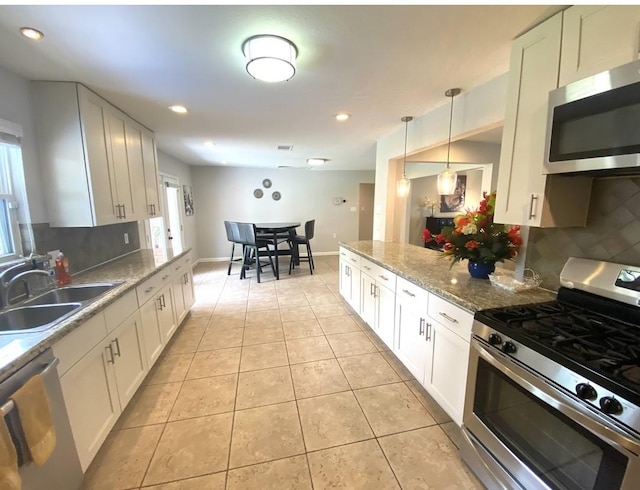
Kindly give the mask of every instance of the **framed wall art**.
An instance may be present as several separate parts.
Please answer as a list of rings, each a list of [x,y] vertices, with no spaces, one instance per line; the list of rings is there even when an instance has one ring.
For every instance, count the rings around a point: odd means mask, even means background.
[[[185,208],[185,215],[190,216],[194,214],[194,210],[193,195],[192,187],[188,185],[183,185],[184,202]]]

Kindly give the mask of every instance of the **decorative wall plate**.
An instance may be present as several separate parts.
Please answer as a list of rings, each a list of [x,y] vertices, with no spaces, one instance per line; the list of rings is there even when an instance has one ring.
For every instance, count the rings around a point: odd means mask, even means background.
[[[281,195],[280,192],[276,191],[272,193],[272,196],[273,200],[278,201],[281,199]]]
[[[268,189],[269,188],[272,186],[272,183],[270,179],[264,179],[262,182],[263,186]]]
[[[263,197],[263,191],[260,189],[255,189],[253,193],[254,197],[259,199]]]

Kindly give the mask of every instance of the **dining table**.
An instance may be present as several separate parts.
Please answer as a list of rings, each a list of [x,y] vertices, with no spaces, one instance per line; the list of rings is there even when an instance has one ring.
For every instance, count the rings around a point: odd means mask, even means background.
[[[278,239],[282,238],[283,234],[289,234],[291,230],[294,230],[301,225],[300,222],[264,222],[262,223],[255,223],[256,231],[258,234],[269,237],[274,246],[276,279],[279,280],[279,255],[289,255],[293,253],[290,251],[278,250]],[[295,260],[293,256],[291,260]]]

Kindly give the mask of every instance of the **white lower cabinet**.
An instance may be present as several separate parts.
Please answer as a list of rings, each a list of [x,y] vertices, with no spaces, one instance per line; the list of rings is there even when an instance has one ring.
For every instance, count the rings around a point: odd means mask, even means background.
[[[194,302],[193,278],[191,266],[191,259],[190,255],[180,260],[174,267],[174,272],[175,276],[172,283],[173,305],[175,318],[178,325],[183,321]]]
[[[130,400],[146,375],[147,368],[142,337],[140,315],[136,311],[66,372],[60,379],[71,426],[82,468],[86,470],[122,411]],[[94,329],[98,321],[105,322],[104,315],[100,312],[87,326]],[[54,345],[54,352],[59,356],[58,350],[64,352],[66,348],[58,349]],[[74,341],[70,339],[67,344]]]
[[[356,313],[360,314],[361,305],[360,304],[361,300],[360,291],[361,285],[359,264],[360,260],[358,255],[351,252],[341,247],[340,250],[340,265],[339,288],[340,292],[343,297],[353,309]]]
[[[396,346],[394,353],[421,384],[424,384],[425,369],[429,358],[429,346],[426,339],[426,323],[428,299],[428,292],[402,278],[398,278],[396,293]]]
[[[145,350],[145,355],[149,369],[153,366],[163,350],[164,344],[160,330],[157,310],[159,309],[160,304],[158,300],[154,301],[150,300],[143,305],[140,309],[142,328]]]
[[[396,283],[396,275],[389,271],[365,259],[361,259],[360,267],[361,287],[360,314],[364,321],[371,327],[390,349],[394,349],[395,329],[395,315],[396,299],[395,295]]]
[[[157,299],[159,303],[158,312],[158,318],[160,333],[162,340],[165,345],[171,338],[176,331],[179,324],[176,320],[176,316],[173,307],[173,289],[171,284],[167,284],[158,294]]]

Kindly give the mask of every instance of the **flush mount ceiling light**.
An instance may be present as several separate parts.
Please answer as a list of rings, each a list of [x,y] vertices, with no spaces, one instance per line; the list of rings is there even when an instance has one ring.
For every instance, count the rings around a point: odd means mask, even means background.
[[[273,35],[258,35],[250,38],[245,41],[241,47],[247,62],[246,67],[247,71],[253,78],[267,82],[275,82],[286,81],[292,78],[296,72],[295,67],[295,62],[298,52],[296,46],[290,41],[282,37]]]
[[[22,27],[21,26],[20,31],[23,36],[33,40],[39,40],[43,38],[44,34],[40,31],[36,29],[29,27]]]
[[[450,169],[450,150],[451,142],[452,122],[453,102],[453,98],[461,93],[461,88],[453,88],[446,91],[445,95],[452,98],[451,99],[450,120],[448,142],[447,154],[446,169],[437,176],[437,184],[438,194],[443,195],[449,195],[454,194],[456,188],[457,178],[457,173],[453,170]]]
[[[308,159],[307,160],[307,164],[310,166],[321,166],[325,164],[330,160],[326,158],[310,158]]]
[[[171,105],[173,106],[169,106],[169,109],[176,113],[181,114],[185,114],[188,112],[187,108],[181,105]]]
[[[397,181],[397,195],[400,197],[404,197],[408,196],[410,189],[410,180],[406,176],[406,167],[407,145],[408,123],[413,120],[413,116],[405,116],[400,120],[405,123],[405,140],[404,147],[403,170],[403,174],[402,178]]]
[[[334,116],[336,120],[341,122],[344,121],[348,120],[350,118],[350,114],[346,113],[339,113]]]

